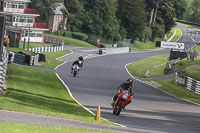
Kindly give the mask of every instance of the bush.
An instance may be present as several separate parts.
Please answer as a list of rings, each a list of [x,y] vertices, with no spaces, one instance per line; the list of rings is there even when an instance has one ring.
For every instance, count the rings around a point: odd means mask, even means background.
[[[72,32],[72,38],[79,39],[80,40],[84,40],[88,39],[88,35],[87,35],[83,33],[76,32]]]
[[[69,37],[72,38],[72,32],[68,31],[65,31],[63,36],[65,37]]]

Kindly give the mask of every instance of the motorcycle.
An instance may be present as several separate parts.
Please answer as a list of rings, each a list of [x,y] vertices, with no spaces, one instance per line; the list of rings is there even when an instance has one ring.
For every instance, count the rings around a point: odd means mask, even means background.
[[[73,65],[72,69],[73,67],[72,73],[74,77],[79,73],[79,69],[80,69],[78,65],[77,64]]]
[[[113,114],[118,115],[119,115],[121,111],[125,109],[125,107],[130,100],[131,100],[131,96],[128,90],[121,90],[119,94],[118,93],[118,97],[115,102],[113,106]]]

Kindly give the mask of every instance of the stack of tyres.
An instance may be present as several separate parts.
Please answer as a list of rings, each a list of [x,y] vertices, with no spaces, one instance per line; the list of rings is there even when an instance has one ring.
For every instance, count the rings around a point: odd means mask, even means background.
[[[19,64],[25,64],[25,55],[24,54],[16,53],[15,54],[14,63]]]

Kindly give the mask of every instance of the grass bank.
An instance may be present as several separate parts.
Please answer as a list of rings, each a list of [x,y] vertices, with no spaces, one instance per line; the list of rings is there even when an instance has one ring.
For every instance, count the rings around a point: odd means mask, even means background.
[[[169,55],[157,55],[159,56],[154,56],[146,59],[135,62],[127,66],[128,70],[132,75],[141,79],[141,80],[148,81],[153,85],[156,86],[164,91],[165,91],[175,96],[200,104],[200,95],[198,95],[192,92],[181,86],[177,86],[175,83],[175,77],[171,78],[166,78],[154,79],[150,78],[154,76],[164,75],[164,69]],[[189,61],[185,59],[186,60],[181,60],[174,63],[173,70],[175,71],[184,70],[187,76],[189,76],[198,80],[200,80],[200,67],[199,69],[200,64],[199,60],[191,61]],[[159,84],[161,85],[156,85]]]
[[[149,83],[153,82],[156,82],[160,84],[161,84],[158,88],[175,96],[191,101],[195,103],[196,103],[200,104],[200,95],[194,93],[181,86],[177,86],[175,83],[175,78],[162,78],[160,79],[143,79],[143,80],[151,82]]]
[[[127,66],[128,69],[130,73],[136,77],[143,78],[156,76],[163,75],[164,73],[164,69],[166,65],[167,61],[167,59],[169,56],[169,54],[162,54],[164,55],[160,55],[147,58],[133,63]]]
[[[175,31],[175,27],[174,27],[166,34],[168,39],[173,35]]]
[[[7,47],[5,48],[9,51],[18,52],[23,52],[25,54],[32,56],[37,55],[34,53],[20,48],[18,48]]]
[[[178,40],[181,36],[182,34],[182,30],[176,27],[176,33],[172,40],[169,42],[174,42],[178,41]]]
[[[175,71],[183,70],[185,72],[185,76],[188,76],[200,81],[200,58],[197,60],[193,60],[195,61],[188,60],[186,59],[175,62],[173,69]]]
[[[58,38],[63,40],[65,45],[68,45],[80,47],[91,47],[96,48],[96,47],[84,41],[71,38],[68,37],[58,36],[51,34],[46,33],[45,36]]]
[[[48,115],[57,117],[66,118],[84,121],[95,123],[106,124],[111,124],[111,123],[103,120],[100,122],[94,120],[94,116],[92,115],[75,102],[69,95],[65,87],[57,77],[54,73],[30,68],[26,68],[26,67],[9,64],[8,69],[7,88],[5,97],[0,97],[0,109],[10,110],[14,111],[31,113],[44,115]]]
[[[61,57],[67,54],[71,53],[71,51],[67,50],[63,50],[65,51],[55,52],[46,52],[42,54],[45,54],[46,60],[46,62],[41,62],[43,61],[39,62],[38,66],[39,65],[41,67],[43,67],[53,69],[57,67],[59,65],[63,63],[64,63],[64,61],[58,60],[55,58]]]
[[[29,44],[29,48],[43,47],[49,47],[53,45],[46,43],[38,43],[30,42]],[[19,43],[19,48],[23,49],[23,43],[25,42],[21,41]],[[25,49],[27,49],[28,45],[27,41],[25,44]]]
[[[83,128],[66,127],[59,127],[51,126],[53,127],[47,126],[40,126],[24,124],[17,124],[4,122],[0,122],[0,132],[3,133],[48,133],[46,132],[51,133],[115,133],[111,131],[96,130]]]

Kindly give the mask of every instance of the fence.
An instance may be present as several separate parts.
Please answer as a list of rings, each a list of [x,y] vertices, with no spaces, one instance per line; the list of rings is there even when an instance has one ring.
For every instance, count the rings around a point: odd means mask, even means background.
[[[8,57],[8,53],[5,48],[4,46],[3,48],[2,57],[2,61],[0,61],[0,89],[4,89],[3,88],[5,81],[6,74],[7,70]]]
[[[185,77],[178,75],[180,74],[176,73],[176,84],[181,85],[182,85],[189,90],[192,91],[197,94],[200,94],[200,81],[198,81],[190,77],[184,76]]]
[[[185,77],[185,87],[189,90],[195,92],[196,94],[200,94],[200,81],[198,81],[190,77]]]
[[[36,53],[49,52],[54,52],[63,51],[64,50],[64,46],[62,45],[63,46],[59,46],[47,47],[43,47],[33,48],[29,48],[28,52],[29,51]]]

